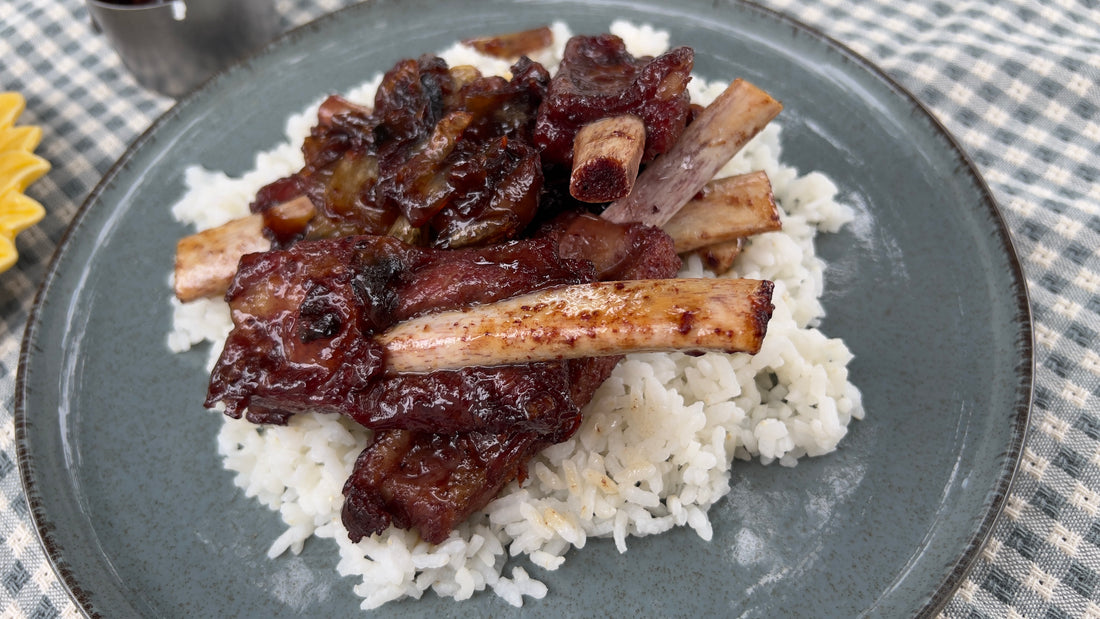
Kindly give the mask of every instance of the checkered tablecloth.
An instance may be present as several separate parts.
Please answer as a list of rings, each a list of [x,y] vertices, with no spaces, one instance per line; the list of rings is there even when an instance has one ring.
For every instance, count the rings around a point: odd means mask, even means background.
[[[1018,480],[987,547],[944,612],[948,617],[1100,617],[1100,239],[1100,4],[1095,0],[1016,0],[899,2],[895,0],[768,0],[762,4],[810,24],[868,58],[913,92],[954,134],[977,163],[1003,209],[1027,276],[1035,322],[1037,370],[1033,417]],[[51,161],[54,169],[27,192],[48,208],[45,220],[19,237],[20,262],[0,280],[0,617],[48,617],[81,615],[52,571],[36,538],[19,480],[12,422],[14,383],[22,334],[30,305],[50,257],[80,204],[126,146],[173,102],[143,90],[132,81],[102,37],[93,35],[82,0],[0,0],[0,90],[19,90],[28,100],[20,124],[39,124],[45,131],[38,153]],[[277,0],[287,24],[296,25],[347,4],[352,0]]]

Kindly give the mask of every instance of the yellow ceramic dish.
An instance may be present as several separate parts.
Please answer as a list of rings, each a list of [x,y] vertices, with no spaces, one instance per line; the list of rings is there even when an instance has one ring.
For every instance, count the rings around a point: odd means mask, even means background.
[[[0,128],[5,129],[14,125],[15,121],[25,108],[25,100],[22,95],[16,92],[0,92]]]
[[[36,126],[21,126],[17,127],[9,127],[0,131],[0,152],[13,151],[20,151],[31,152],[36,148],[40,141],[42,132],[40,128]]]
[[[25,100],[18,92],[0,92],[0,272],[9,269],[19,259],[14,241],[17,234],[43,219],[45,211],[41,204],[23,194],[27,187],[50,169],[49,161],[32,154],[41,139],[41,129],[34,126],[13,126],[25,107]]]
[[[50,169],[50,164],[44,159],[26,151],[18,150],[0,152],[0,193],[11,190],[22,192],[32,183]]]

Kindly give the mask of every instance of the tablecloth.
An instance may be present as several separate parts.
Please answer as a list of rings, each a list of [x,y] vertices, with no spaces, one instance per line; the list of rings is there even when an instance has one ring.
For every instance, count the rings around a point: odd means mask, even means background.
[[[960,141],[989,183],[1007,221],[1027,279],[1034,318],[1036,361],[1034,406],[1020,470],[1004,510],[971,572],[943,611],[946,617],[1100,617],[1100,248],[1100,3],[1095,0],[897,2],[893,0],[767,0],[763,5],[811,25],[871,60],[916,95]],[[144,91],[129,76],[103,38],[92,33],[86,9],[80,0],[7,0],[0,4],[0,89],[23,92],[28,104],[19,124],[39,124],[45,132],[38,153],[52,162],[53,170],[27,191],[47,208],[46,219],[18,237],[19,263],[0,277],[0,561],[0,617],[67,617],[81,614],[53,572],[35,535],[20,481],[12,420],[14,386],[21,340],[34,292],[66,227],[91,189],[136,136],[172,105],[172,100]],[[348,4],[352,0],[278,0],[286,25],[296,25]]]

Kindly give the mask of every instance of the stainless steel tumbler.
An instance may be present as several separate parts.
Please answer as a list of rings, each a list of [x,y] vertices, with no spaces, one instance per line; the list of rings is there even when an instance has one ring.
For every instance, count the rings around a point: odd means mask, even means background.
[[[215,73],[274,38],[283,27],[274,0],[159,0],[126,4],[101,0],[86,0],[93,23],[109,40],[124,64],[142,86],[171,97],[180,97]]]

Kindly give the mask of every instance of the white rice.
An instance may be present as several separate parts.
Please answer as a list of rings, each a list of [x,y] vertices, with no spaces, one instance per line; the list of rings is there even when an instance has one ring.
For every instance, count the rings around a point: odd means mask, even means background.
[[[736,459],[795,466],[799,458],[833,452],[852,419],[863,418],[859,390],[847,380],[850,352],[841,340],[828,338],[816,327],[822,317],[823,263],[814,253],[816,233],[834,231],[852,219],[852,210],[836,201],[837,187],[821,173],[802,174],[780,162],[780,127],[773,123],[721,171],[720,176],[764,169],[770,177],[782,214],[783,230],[753,238],[728,275],[775,281],[774,312],[761,351],[756,355],[637,354],[622,361],[585,410],[585,423],[572,439],[549,448],[530,462],[528,482],[510,485],[485,511],[472,517],[440,545],[426,544],[416,533],[394,529],[352,545],[341,524],[342,486],[371,433],[337,415],[295,415],[287,427],[260,427],[225,417],[216,449],[244,492],[280,514],[288,529],[270,544],[269,557],[299,552],[310,536],[333,538],[339,549],[338,573],[359,579],[355,591],[366,610],[406,596],[418,598],[427,590],[462,601],[487,588],[511,604],[521,606],[525,597],[543,598],[548,588],[507,558],[523,555],[542,570],[559,569],[571,548],[584,548],[588,537],[608,537],[625,553],[629,537],[655,534],[687,525],[705,540],[713,535],[707,509],[729,492],[730,464]],[[247,214],[247,205],[259,187],[303,166],[300,144],[316,116],[316,104],[287,121],[287,142],[256,157],[254,170],[236,179],[195,166],[186,171],[187,193],[173,209],[174,217],[201,230]],[[174,327],[167,345],[178,353],[207,340],[212,343],[211,367],[231,326],[226,305],[218,299],[181,305],[174,301]],[[668,34],[619,22],[611,27],[636,55],[659,53],[668,47]],[[507,71],[507,66],[457,45],[441,55],[451,64],[477,64],[487,73]],[[696,79],[690,84],[693,101],[709,102],[725,85]],[[369,104],[380,77],[347,94],[348,98]],[[685,260],[682,277],[713,277],[695,257]],[[558,24],[554,57],[538,58],[552,70],[569,30]]]

